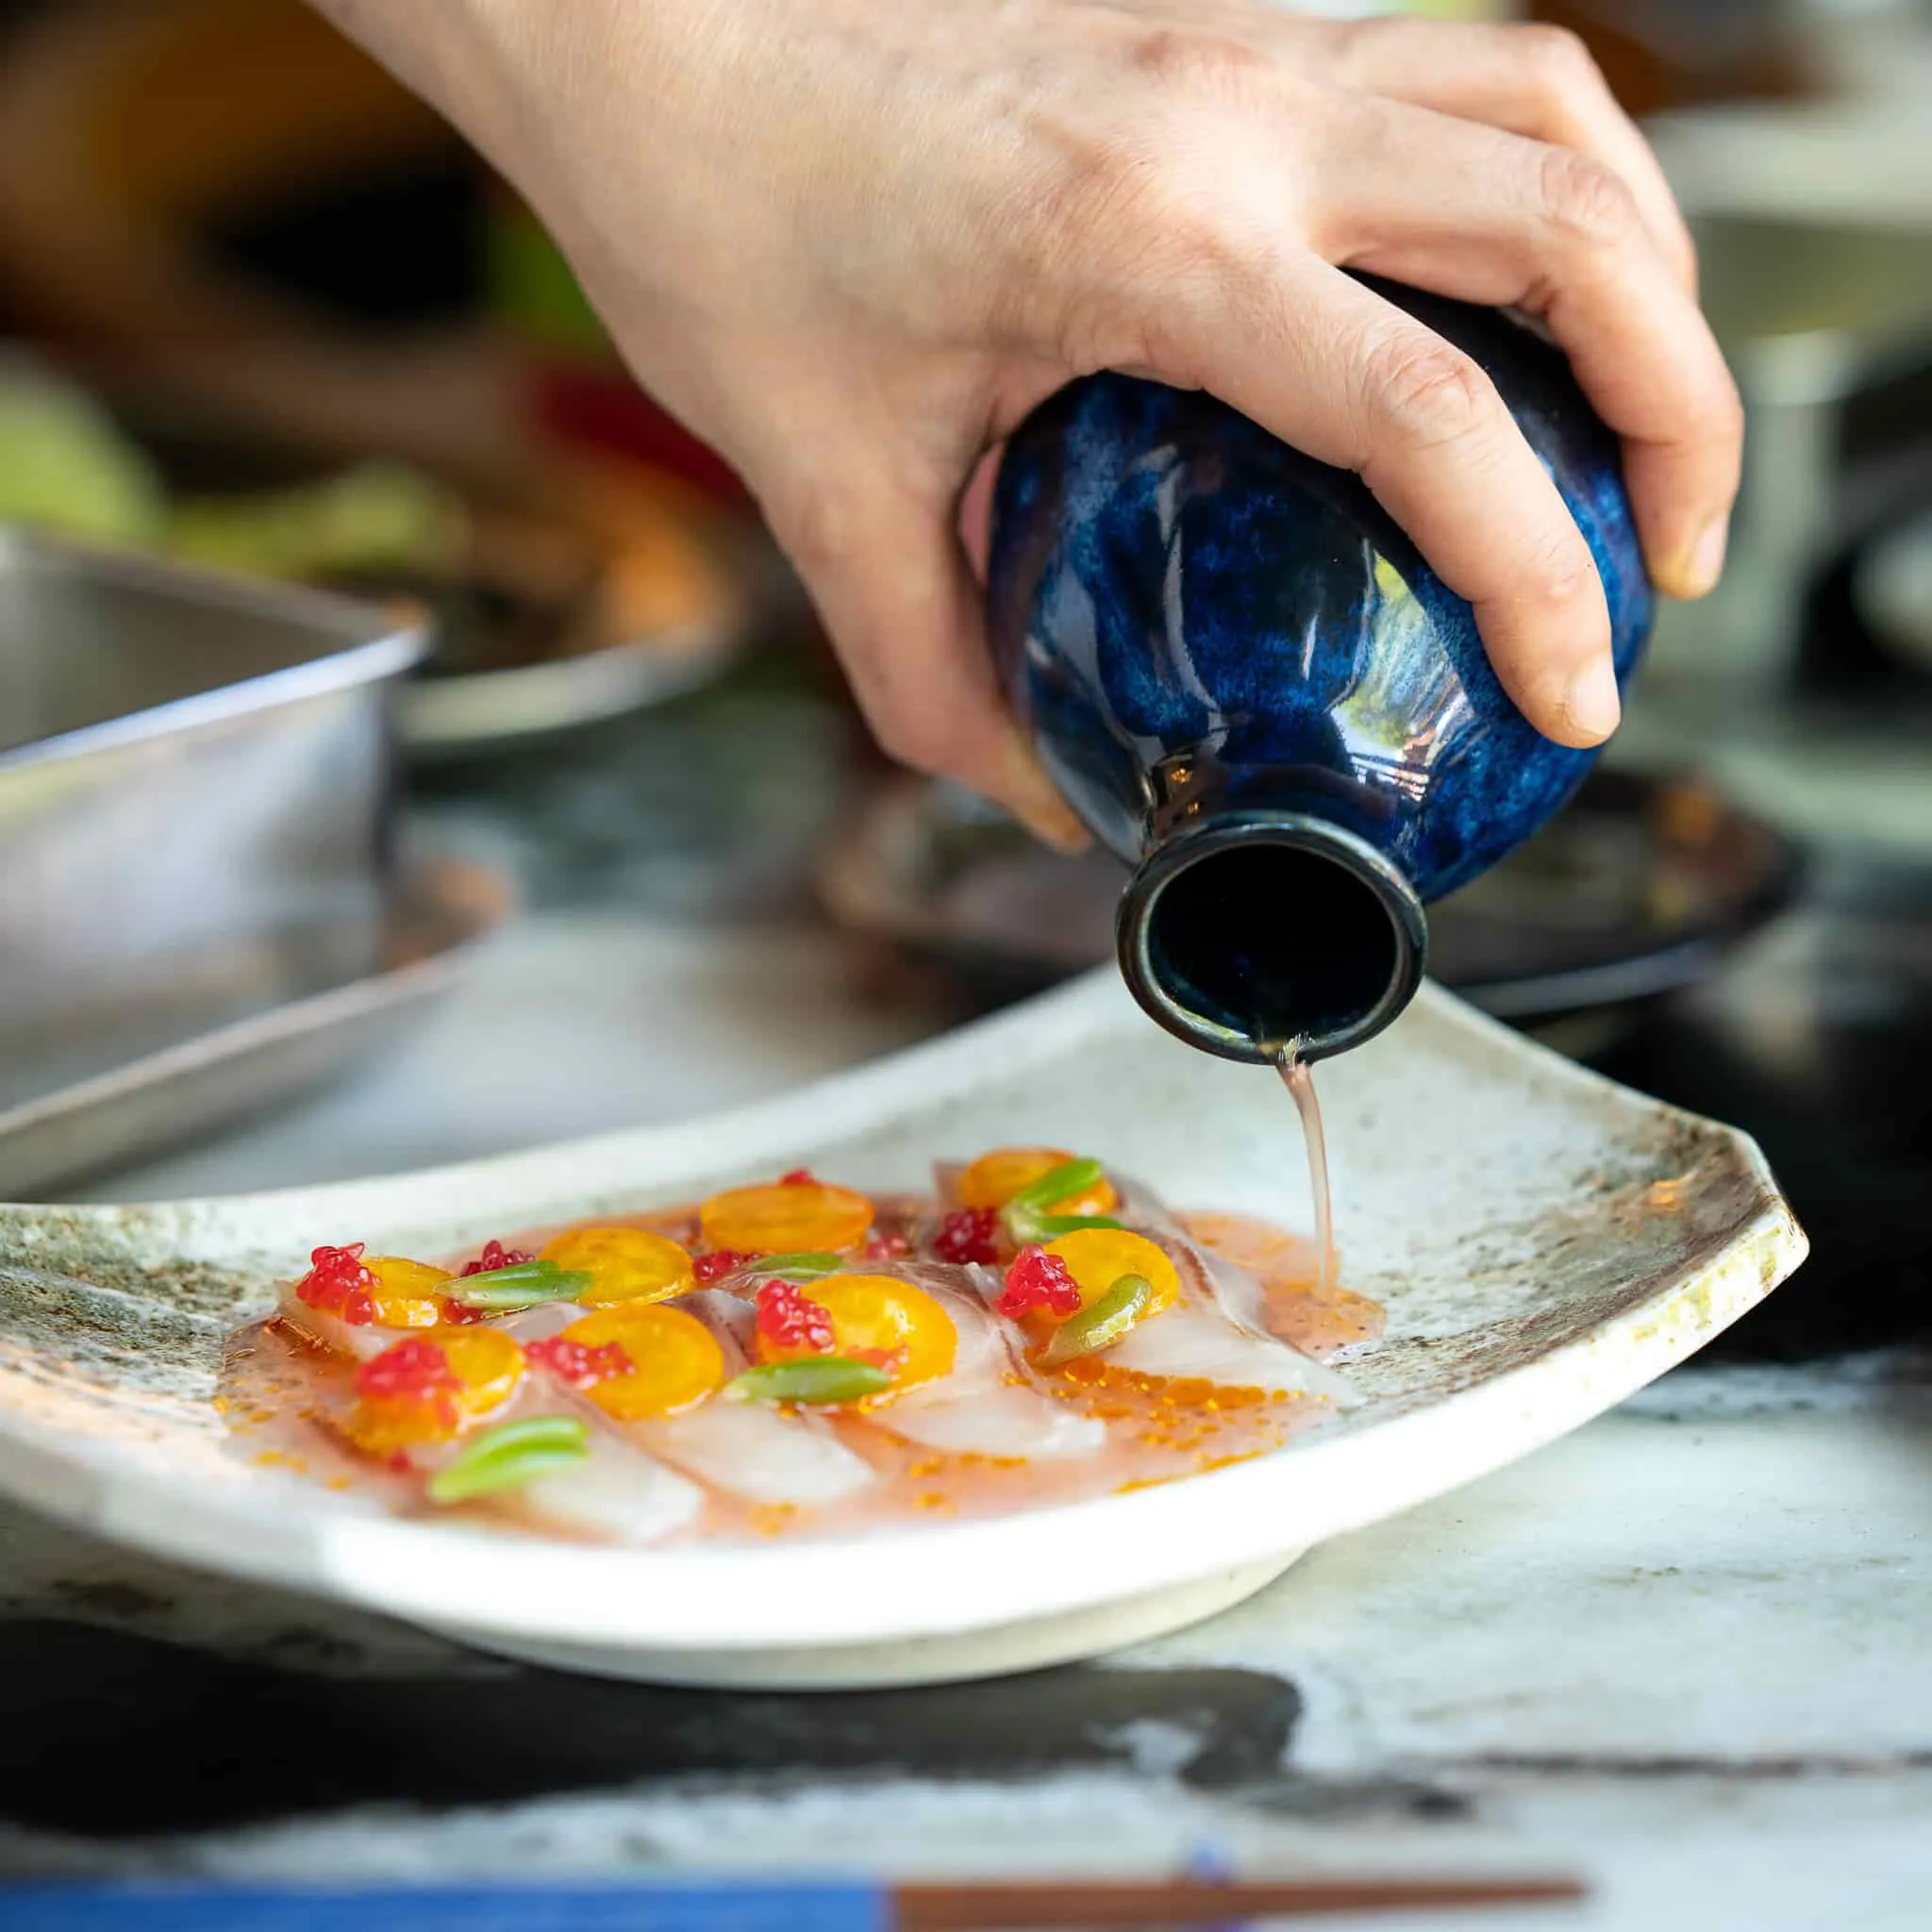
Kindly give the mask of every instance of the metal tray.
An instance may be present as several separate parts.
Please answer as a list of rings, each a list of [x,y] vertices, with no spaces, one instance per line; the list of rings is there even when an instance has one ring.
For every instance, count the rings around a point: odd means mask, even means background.
[[[467,949],[504,920],[512,892],[504,874],[468,861],[445,860],[407,876],[381,923],[379,969],[150,1054],[104,1074],[57,1089],[0,1113],[0,1199],[29,1199],[53,1186],[158,1153],[324,1083],[383,1047],[419,1018],[423,1008],[452,986]]]
[[[394,687],[425,649],[421,629],[393,612],[323,594],[245,583],[0,529],[0,1108],[123,1064],[149,1051],[377,969],[391,881]]]

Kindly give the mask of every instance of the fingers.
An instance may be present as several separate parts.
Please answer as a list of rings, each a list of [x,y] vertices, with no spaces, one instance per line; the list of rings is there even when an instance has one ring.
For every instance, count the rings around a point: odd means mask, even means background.
[[[1449,586],[1471,603],[1501,683],[1533,725],[1561,742],[1581,746],[1600,742],[1619,722],[1606,601],[1588,546],[1564,503],[1483,372],[1468,358],[1360,284],[1306,253],[1288,252],[1278,258],[1223,265],[1178,296],[1171,290],[1141,327],[1157,366],[1169,380],[1208,388],[1300,450],[1357,472]]]
[[[1689,229],[1653,150],[1617,101],[1581,39],[1559,26],[1391,19],[1363,22],[1334,29],[1336,57],[1341,78],[1364,91],[1578,152],[1614,172],[1628,189],[1650,239],[1686,292],[1696,291],[1696,257]]]
[[[954,530],[953,506],[928,502],[881,477],[812,491],[797,512],[773,514],[774,528],[812,593],[857,697],[882,748],[900,761],[930,774],[954,778],[1004,805],[1047,842],[1068,852],[1083,848],[1090,841],[1019,732],[998,688],[984,635],[981,595]]]
[[[1651,574],[1662,588],[1680,596],[1703,595],[1718,575],[1726,520],[1739,484],[1742,410],[1720,350],[1694,301],[1651,241],[1633,194],[1611,170],[1574,152],[1419,108],[1386,103],[1374,113],[1355,116],[1332,153],[1336,165],[1314,241],[1325,257],[1471,302],[1520,307],[1545,319],[1602,417],[1626,440],[1626,474]]]

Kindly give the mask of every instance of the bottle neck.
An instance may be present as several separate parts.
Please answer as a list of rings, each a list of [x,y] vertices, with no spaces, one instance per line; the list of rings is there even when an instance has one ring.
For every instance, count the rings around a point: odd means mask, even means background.
[[[1271,1062],[1285,1045],[1307,1060],[1330,1057],[1365,1041],[1391,1023],[1412,999],[1424,974],[1427,926],[1419,896],[1399,871],[1366,841],[1320,818],[1285,810],[1253,809],[1214,816],[1161,839],[1138,868],[1123,898],[1116,926],[1120,965],[1130,989],[1147,1012],[1178,1037],[1221,1058]]]

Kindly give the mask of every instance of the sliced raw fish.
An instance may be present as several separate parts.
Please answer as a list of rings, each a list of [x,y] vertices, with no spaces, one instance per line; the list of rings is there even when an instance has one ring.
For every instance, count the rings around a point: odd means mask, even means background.
[[[943,1384],[912,1391],[869,1415],[872,1424],[903,1439],[943,1453],[1035,1459],[1061,1459],[1092,1455],[1106,1443],[1106,1423],[1023,1386],[986,1387],[965,1396],[941,1393]]]
[[[398,1341],[421,1331],[368,1324],[350,1324],[304,1302],[290,1288],[283,1295],[276,1310],[281,1320],[328,1349],[358,1360],[367,1360]]]
[[[1004,1457],[1058,1459],[1091,1455],[1106,1443],[1106,1424],[1050,1397],[1030,1380],[1006,1324],[990,1312],[983,1299],[941,1281],[937,1270],[908,1266],[900,1272],[941,1303],[958,1333],[958,1345],[952,1373],[906,1391],[867,1412],[868,1422],[887,1432],[940,1452]]]
[[[1140,1373],[1175,1378],[1204,1378],[1219,1384],[1322,1397],[1344,1406],[1357,1399],[1346,1381],[1333,1371],[1285,1343],[1243,1326],[1207,1294],[1196,1291],[1141,1324],[1105,1353],[1110,1365]]]
[[[664,1461],[716,1489],[758,1505],[823,1506],[857,1493],[877,1480],[874,1467],[841,1442],[816,1418],[784,1412],[757,1402],[733,1402],[717,1395],[685,1415],[661,1421],[621,1424],[621,1432]]]
[[[684,1414],[660,1421],[618,1424],[625,1436],[687,1474],[729,1494],[758,1505],[824,1506],[857,1493],[878,1480],[872,1465],[839,1440],[823,1419],[756,1403],[729,1401],[720,1394]],[[709,1289],[679,1297],[675,1306],[704,1321],[720,1341],[732,1374],[750,1365],[744,1345],[753,1316],[739,1296]]]
[[[704,1505],[703,1491],[693,1483],[652,1458],[593,1430],[587,1460],[528,1482],[514,1493],[517,1511],[534,1513],[549,1525],[610,1537],[629,1544],[655,1541],[694,1522]]]

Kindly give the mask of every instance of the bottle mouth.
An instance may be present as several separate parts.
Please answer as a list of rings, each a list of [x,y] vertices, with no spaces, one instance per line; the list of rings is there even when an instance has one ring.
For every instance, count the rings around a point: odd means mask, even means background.
[[[1404,876],[1367,841],[1324,821],[1291,813],[1266,812],[1219,820],[1202,831],[1173,836],[1145,858],[1124,893],[1117,921],[1118,958],[1130,991],[1154,1019],[1190,1043],[1224,1058],[1257,1063],[1274,1060],[1286,1045],[1309,1061],[1341,1053],[1375,1036],[1405,1009],[1421,983],[1426,956],[1426,924],[1420,899]]]

